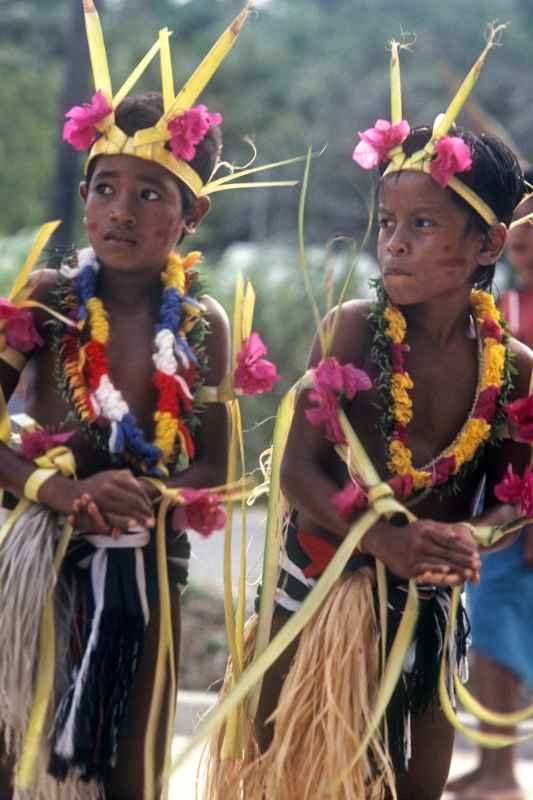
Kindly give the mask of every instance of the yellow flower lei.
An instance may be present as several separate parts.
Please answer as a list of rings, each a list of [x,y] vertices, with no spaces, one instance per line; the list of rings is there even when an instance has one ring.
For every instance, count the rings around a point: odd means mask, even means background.
[[[387,465],[391,473],[397,475],[411,475],[414,490],[433,486],[434,464],[442,458],[454,457],[456,461],[451,474],[456,475],[463,465],[472,459],[480,446],[490,438],[491,424],[484,419],[469,417],[465,424],[453,442],[436,458],[429,464],[419,469],[413,467],[413,456],[410,448],[398,438],[393,438],[389,443]],[[479,378],[474,407],[481,391],[491,386],[501,389],[504,380],[506,348],[496,339],[489,336],[483,339]],[[391,378],[392,414],[396,424],[406,427],[412,419],[412,402],[407,391],[413,387],[413,383],[407,372],[395,371]],[[471,296],[472,312],[479,331],[485,322],[493,322],[501,329],[501,317],[491,294],[482,291],[474,290]],[[403,345],[407,328],[405,319],[398,309],[389,304],[382,314],[387,322],[386,335],[397,345]]]

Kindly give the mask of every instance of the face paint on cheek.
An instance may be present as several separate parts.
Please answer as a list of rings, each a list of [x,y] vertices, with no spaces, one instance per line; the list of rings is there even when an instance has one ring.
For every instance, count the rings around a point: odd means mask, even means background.
[[[468,258],[459,256],[456,256],[448,258],[444,256],[435,260],[435,265],[438,269],[445,270],[450,270],[459,272],[467,269],[469,265]]]
[[[88,222],[87,225],[87,230],[89,235],[95,235],[98,233],[99,227],[97,223],[95,222]]]

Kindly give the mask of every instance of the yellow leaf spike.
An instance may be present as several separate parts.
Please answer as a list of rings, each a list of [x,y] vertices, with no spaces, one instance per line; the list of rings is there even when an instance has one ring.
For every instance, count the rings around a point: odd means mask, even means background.
[[[82,0],[84,13],[87,38],[95,87],[96,91],[101,91],[111,105],[113,96],[112,86],[106,51],[104,38],[98,13],[94,5],[93,0]]]

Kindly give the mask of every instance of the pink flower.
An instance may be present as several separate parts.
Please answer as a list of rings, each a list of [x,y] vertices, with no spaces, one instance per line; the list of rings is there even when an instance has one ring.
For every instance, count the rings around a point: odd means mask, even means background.
[[[470,170],[472,165],[472,159],[470,149],[461,137],[451,137],[447,136],[440,139],[436,146],[436,155],[432,160],[430,166],[430,171],[431,175],[435,181],[445,188],[455,174]]]
[[[433,466],[433,476],[432,480],[434,485],[445,483],[453,472],[456,462],[455,456],[444,457],[438,460]]]
[[[411,475],[407,474],[405,475],[397,475],[390,479],[388,482],[394,493],[396,498],[400,501],[409,497],[413,490],[413,480]]]
[[[186,505],[178,507],[173,514],[173,526],[177,529],[188,528],[192,529],[206,537],[210,536],[214,531],[224,527],[226,520],[226,513],[220,505],[222,497],[208,489],[201,489],[197,490],[183,487],[180,491]]]
[[[371,169],[386,159],[389,152],[404,141],[410,133],[410,127],[406,119],[394,125],[385,120],[378,119],[374,127],[358,133],[361,140],[354,150],[352,157],[355,162],[364,169]]]
[[[310,372],[313,378],[315,390],[319,394],[324,394],[331,391],[344,394],[349,400],[353,399],[358,391],[363,391],[368,390],[372,387],[372,383],[367,373],[354,367],[350,362],[342,366],[335,357],[330,356],[319,363],[316,368],[312,369]]]
[[[488,338],[492,338],[499,342],[502,340],[502,327],[494,320],[486,319],[483,324],[480,332],[483,339]]]
[[[41,347],[44,343],[34,324],[33,317],[30,311],[24,308],[19,308],[3,298],[0,298],[0,320],[7,320],[5,331],[6,341],[9,346],[18,351],[24,353],[29,352],[36,347]]]
[[[50,434],[46,429],[30,432],[23,432],[21,435],[21,449],[23,456],[30,460],[33,460],[47,452],[47,451],[64,444],[75,434],[68,432],[57,434]]]
[[[512,464],[509,464],[504,477],[500,483],[495,487],[494,492],[495,496],[502,502],[507,503],[516,503],[520,502],[522,494],[522,481],[520,477],[513,472]]]
[[[368,502],[366,494],[360,485],[356,482],[349,481],[343,489],[332,496],[332,505],[339,516],[344,519],[350,520],[356,515],[358,511],[364,510],[367,506]]]
[[[516,429],[516,440],[522,442],[533,442],[533,395],[526,396],[504,406],[508,422]]]
[[[394,372],[404,372],[404,353],[409,351],[409,346],[401,343],[391,342],[390,348],[391,354],[392,368]]]
[[[112,108],[101,91],[97,91],[93,97],[90,104],[85,104],[82,106],[75,106],[65,113],[68,120],[64,125],[63,134],[63,139],[68,142],[77,150],[85,150],[89,148],[96,139],[98,133],[96,125],[112,113]]]
[[[493,419],[496,411],[496,402],[500,392],[499,388],[495,386],[488,386],[486,389],[480,392],[476,405],[472,414],[473,418],[482,419],[489,422]]]
[[[196,147],[205,137],[210,127],[214,125],[220,125],[223,117],[217,113],[210,113],[205,105],[198,105],[171,119],[168,124],[168,129],[171,134],[170,145],[175,158],[189,162],[193,160],[196,154]]]
[[[309,399],[313,402],[319,403],[316,408],[307,409],[305,412],[307,418],[311,424],[317,427],[324,424],[326,438],[335,444],[344,442],[345,438],[337,416],[338,406],[338,398],[334,393],[330,392],[321,393],[311,390],[308,395]]]
[[[271,362],[262,358],[268,351],[257,332],[252,332],[248,338],[244,341],[241,349],[237,356],[237,365],[235,371],[234,382],[235,388],[240,389],[247,395],[253,395],[272,391],[274,382],[280,379],[276,366]]]
[[[525,469],[522,481],[522,489],[520,501],[520,511],[525,517],[533,517],[533,472],[529,467]]]

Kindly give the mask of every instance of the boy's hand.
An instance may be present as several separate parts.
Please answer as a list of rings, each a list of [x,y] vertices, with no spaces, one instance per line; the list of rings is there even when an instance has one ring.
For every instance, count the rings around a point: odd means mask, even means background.
[[[364,538],[363,549],[380,559],[394,574],[407,579],[419,579],[423,576],[430,575],[440,580],[426,581],[446,585],[456,585],[466,580],[474,580],[479,572],[481,564],[477,545],[468,526],[462,523],[443,523],[430,520],[420,520],[403,527],[397,527],[385,522],[378,523]]]
[[[129,470],[111,470],[98,473],[79,482],[80,496],[74,501],[71,517],[76,525],[89,528],[100,533],[112,533],[117,536],[120,531],[151,527],[155,524],[149,492],[145,482],[137,479]]]

